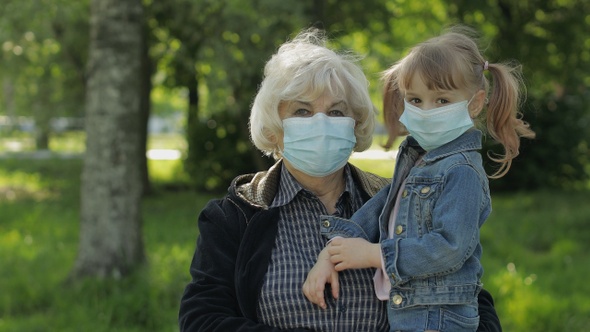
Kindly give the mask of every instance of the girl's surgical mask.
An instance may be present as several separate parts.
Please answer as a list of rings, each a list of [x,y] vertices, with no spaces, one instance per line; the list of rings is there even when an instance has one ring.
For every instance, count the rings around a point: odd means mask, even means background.
[[[406,128],[424,150],[429,151],[437,148],[452,141],[460,136],[474,125],[468,110],[468,105],[471,100],[454,103],[426,111],[419,108],[404,100],[405,107],[404,111],[399,120]]]
[[[348,160],[356,143],[356,138],[354,134],[355,120],[349,117],[330,117],[321,112],[311,117],[291,117],[283,120],[284,136],[284,149],[281,154],[294,168],[310,176],[321,177],[331,174],[344,167]]]

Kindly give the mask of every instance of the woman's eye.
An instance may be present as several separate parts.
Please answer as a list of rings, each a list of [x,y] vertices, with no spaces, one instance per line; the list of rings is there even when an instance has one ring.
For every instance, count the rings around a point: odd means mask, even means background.
[[[332,110],[328,112],[329,117],[330,116],[337,117],[341,117],[345,116],[343,111],[338,110]]]
[[[300,108],[300,109],[295,110],[293,114],[296,116],[305,116],[309,114],[310,112],[308,110]]]

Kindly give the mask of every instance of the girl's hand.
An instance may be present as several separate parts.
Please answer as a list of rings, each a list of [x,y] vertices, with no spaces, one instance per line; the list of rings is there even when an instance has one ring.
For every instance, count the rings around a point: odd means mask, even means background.
[[[330,261],[334,264],[336,272],[348,269],[375,268],[381,268],[381,252],[380,245],[378,244],[371,243],[361,238],[334,238],[329,244],[327,248],[330,256]]]
[[[327,307],[324,296],[324,292],[326,283],[331,283],[332,295],[335,299],[338,298],[339,288],[338,272],[334,269],[334,265],[330,262],[330,258],[326,248],[324,248],[318,257],[318,260],[314,266],[310,271],[303,285],[303,292],[308,300],[326,310]]]

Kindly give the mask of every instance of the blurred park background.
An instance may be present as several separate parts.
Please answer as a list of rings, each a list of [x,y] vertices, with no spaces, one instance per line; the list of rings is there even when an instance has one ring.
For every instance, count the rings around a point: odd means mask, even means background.
[[[175,331],[179,298],[189,278],[188,269],[195,245],[197,214],[209,199],[221,197],[234,176],[266,168],[270,164],[250,144],[247,124],[250,104],[261,80],[263,65],[281,43],[309,25],[325,28],[337,49],[357,51],[370,82],[375,104],[381,106],[379,73],[401,57],[413,44],[438,34],[446,26],[459,23],[475,27],[481,34],[481,43],[490,62],[516,60],[522,64],[528,98],[523,105],[524,117],[538,134],[535,140],[523,142],[521,153],[504,179],[492,181],[493,213],[482,229],[484,285],[493,295],[505,331],[588,331],[590,327],[590,226],[590,2],[581,0],[432,0],[418,1],[396,0],[251,0],[2,0],[0,16],[0,331]],[[364,169],[390,178],[394,161],[391,153],[382,152],[383,130],[378,128],[372,153],[355,155],[350,161]],[[496,146],[486,146],[485,151],[493,153]]]

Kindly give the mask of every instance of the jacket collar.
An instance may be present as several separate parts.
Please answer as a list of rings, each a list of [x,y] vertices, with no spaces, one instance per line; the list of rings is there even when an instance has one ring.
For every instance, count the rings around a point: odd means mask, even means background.
[[[266,209],[271,205],[277,193],[279,184],[282,167],[282,160],[279,160],[270,168],[266,171],[262,171],[257,173],[241,175],[235,178],[232,183],[229,191],[245,201],[254,206]],[[375,195],[380,189],[390,183],[391,179],[384,178],[371,173],[365,172],[349,163],[348,165],[353,178],[363,193],[371,197]]]
[[[477,150],[481,150],[482,146],[481,139],[482,141],[482,133],[479,129],[472,128],[467,131],[456,139],[440,147],[425,153],[423,157],[423,162],[430,163],[453,154]],[[402,143],[399,149],[412,148],[423,153],[425,152],[419,145],[415,139],[411,136],[409,136]]]

